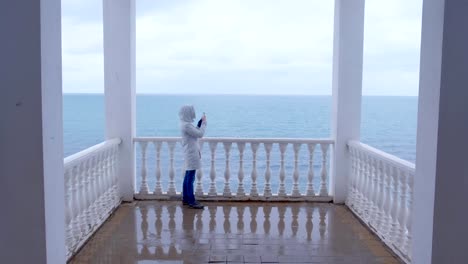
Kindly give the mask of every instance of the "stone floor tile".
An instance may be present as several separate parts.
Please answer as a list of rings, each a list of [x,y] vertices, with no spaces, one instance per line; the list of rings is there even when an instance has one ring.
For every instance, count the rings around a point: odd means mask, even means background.
[[[227,258],[227,262],[242,262],[243,264],[244,260],[244,256],[242,255],[228,255]]]
[[[261,263],[261,261],[260,256],[256,255],[244,255],[244,262],[247,263]]]
[[[264,263],[276,263],[280,262],[278,260],[278,256],[272,255],[261,255],[260,258],[261,258],[261,262]]]
[[[211,255],[209,258],[209,263],[225,263],[227,260],[227,256],[217,255]]]

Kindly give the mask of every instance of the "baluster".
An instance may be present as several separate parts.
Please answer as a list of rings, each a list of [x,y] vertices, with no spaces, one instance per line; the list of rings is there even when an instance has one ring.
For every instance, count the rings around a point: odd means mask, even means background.
[[[354,200],[354,190],[356,177],[355,168],[356,168],[355,163],[356,158],[355,157],[355,153],[354,148],[353,148],[348,145],[348,154],[350,158],[350,168],[348,186],[348,190],[345,202],[346,205],[350,208],[355,207],[353,206]]]
[[[311,143],[307,144],[309,155],[309,161],[308,180],[306,195],[310,197],[315,196],[314,183],[313,184],[314,176],[314,169],[313,164],[314,152],[316,144],[314,143]]]
[[[72,175],[69,169],[65,169],[65,197],[66,213],[65,218],[66,234],[66,238],[67,256],[71,249],[72,245],[74,244],[73,229],[72,222],[73,214],[72,193],[73,183],[72,179]]]
[[[295,143],[293,144],[294,156],[294,166],[293,179],[293,183],[292,196],[295,197],[299,197],[302,195],[301,194],[298,187],[299,173],[298,163],[299,161],[298,156],[299,158],[299,151],[302,144],[300,143]]]
[[[371,168],[370,173],[371,180],[370,199],[371,203],[370,212],[370,224],[375,227],[377,223],[376,220],[378,219],[376,218],[377,212],[377,190],[378,186],[376,174],[376,161],[374,157],[370,156],[369,160],[370,168]]]
[[[356,196],[357,180],[357,162],[356,151],[353,147],[349,147],[349,153],[351,161],[350,182],[349,180],[348,189],[348,194],[347,198],[346,203],[349,207],[355,207]]]
[[[322,158],[321,177],[321,181],[320,196],[326,196],[328,195],[327,178],[327,155],[329,144],[323,144],[323,143],[319,145],[321,145],[322,154]]]
[[[74,246],[79,241],[82,235],[80,227],[79,216],[80,211],[79,198],[80,200],[79,189],[80,187],[79,166],[77,165],[72,168],[72,206],[73,210],[71,211],[73,212],[72,219],[72,227],[74,240]]]
[[[232,193],[230,189],[230,151],[232,144],[232,142],[223,142],[223,144],[225,152],[225,170],[224,177],[225,181],[224,184],[224,188],[223,195],[226,197],[231,197],[232,195]]]
[[[100,220],[102,216],[102,204],[103,206],[102,199],[103,199],[102,194],[103,184],[102,177],[103,173],[102,168],[102,157],[100,153],[97,153],[93,156],[95,156],[96,162],[95,166],[96,192],[96,202],[95,200],[97,216],[96,217],[96,221]]]
[[[239,183],[238,184],[237,197],[245,197],[245,193],[243,181],[244,177],[243,162],[243,158],[245,146],[245,142],[237,142],[237,146],[239,151],[239,164],[238,179]]]
[[[174,195],[176,194],[176,190],[174,180],[175,175],[174,162],[174,151],[176,143],[177,142],[167,142],[169,148],[170,156],[170,160],[169,179],[169,185],[168,192],[166,192],[170,195]]]
[[[371,180],[370,177],[369,153],[363,153],[364,169],[364,179],[365,181],[363,193],[364,200],[363,217],[366,223],[369,219],[369,211],[371,202],[370,200],[369,193]]]
[[[141,194],[148,194],[149,190],[149,188],[147,182],[147,178],[146,157],[147,142],[143,141],[144,142],[139,142],[141,150],[142,159],[141,168],[141,184],[139,192]]]
[[[114,145],[111,150],[111,157],[110,161],[111,173],[111,177],[113,203],[113,207],[114,209],[118,205],[120,201],[120,197],[118,187],[118,178],[116,170],[117,161],[118,153],[118,145]]]
[[[114,146],[110,146],[108,152],[109,180],[109,197],[110,209],[113,209],[115,206],[115,201],[114,182],[114,170],[113,163],[114,151]]]
[[[398,216],[399,204],[398,206],[399,201],[398,198],[399,194],[398,183],[399,179],[397,170],[394,166],[392,169],[392,200],[391,214],[392,220],[390,234],[389,238],[393,243],[397,238],[399,233]]]
[[[408,209],[406,220],[406,228],[407,230],[405,243],[404,247],[410,260],[412,259],[412,221],[411,217],[413,213],[413,196],[414,172],[410,174],[408,174],[407,181],[407,211]]]
[[[116,145],[112,145],[109,149],[108,165],[109,167],[109,183],[110,187],[109,188],[111,209],[115,208],[118,204],[119,197],[118,196],[116,188],[116,179],[115,161],[115,157],[117,154],[117,147]]]
[[[391,226],[391,217],[390,213],[391,209],[391,181],[392,183],[391,176],[391,168],[388,164],[384,163],[385,183],[385,189],[384,196],[385,194],[384,212],[384,222],[382,230],[382,234],[387,238],[388,233],[390,232]]]
[[[285,152],[287,148],[288,144],[289,143],[281,143],[279,144],[280,154],[280,170],[279,177],[280,181],[278,195],[280,197],[285,197],[287,196],[285,188],[285,182],[284,184],[285,178],[285,165],[284,167],[285,160],[284,162]]]
[[[111,207],[111,203],[110,182],[111,178],[110,177],[110,165],[109,161],[110,157],[110,148],[103,150],[104,162],[104,206],[105,204],[104,210],[104,214],[106,218],[108,214]]]
[[[82,232],[83,236],[87,234],[86,210],[86,189],[85,191],[86,185],[86,170],[85,163],[81,162],[79,166],[79,175],[80,180],[79,185],[80,186],[79,191],[79,215],[80,213],[79,218],[80,228]]]
[[[86,221],[90,230],[94,225],[94,215],[93,206],[94,202],[93,198],[93,166],[92,159],[90,158],[85,161],[86,165],[86,197],[85,195],[86,201]]]
[[[99,192],[99,215],[100,223],[103,219],[105,214],[106,202],[104,193],[105,191],[105,174],[104,153],[100,152],[96,155],[98,155],[99,163],[98,170],[99,168],[99,187],[100,185]]]
[[[200,168],[197,172],[196,177],[197,175],[197,182],[195,194],[198,196],[202,196],[203,194],[202,177],[203,179],[203,167],[202,160],[200,160]],[[202,141],[198,144],[200,144],[200,151],[202,154],[203,150],[203,141]]]
[[[216,184],[215,182],[216,178],[215,156],[216,152],[217,142],[209,142],[210,149],[211,153],[211,160],[210,179],[211,181],[209,191],[209,195],[211,196],[215,196],[217,195]]]
[[[384,170],[384,166],[382,160],[378,160],[378,173],[377,173],[379,189],[378,194],[377,204],[378,206],[377,221],[377,225],[376,229],[378,230],[382,230],[382,228],[384,221],[383,219],[385,215],[384,209],[385,201],[385,183]]]
[[[272,194],[270,181],[271,177],[270,159],[272,147],[272,143],[264,143],[264,145],[266,153],[266,161],[265,178],[264,197],[271,197]]]
[[[252,182],[250,194],[251,197],[257,197],[258,195],[257,185],[256,181],[257,177],[257,170],[256,166],[257,158],[257,152],[259,145],[259,143],[253,142],[251,143],[252,157],[253,161],[251,177],[252,178]]]
[[[357,169],[357,188],[355,208],[357,213],[361,215],[362,215],[363,207],[363,196],[364,176],[364,171],[363,156],[361,151],[357,149],[356,150],[356,156],[358,168]]]
[[[98,162],[96,156],[93,156],[89,159],[91,159],[91,195],[90,193],[91,198],[91,202],[92,222],[92,226],[95,226],[98,222],[98,216],[99,210],[97,202],[98,195],[97,176],[98,178],[97,171]]]
[[[400,195],[399,210],[398,215],[399,215],[398,219],[399,223],[398,237],[396,243],[398,248],[404,252],[404,248],[403,248],[405,240],[406,234],[406,227],[407,207],[407,203],[406,205],[407,197],[407,191],[406,180],[407,176],[406,172],[399,169],[399,175],[398,173],[399,179],[399,183]]]
[[[158,142],[153,142],[155,148],[156,154],[156,170],[155,168],[156,185],[154,190],[154,194],[158,196],[162,195],[163,194],[161,182],[161,174],[162,176],[161,167],[161,162],[160,158],[161,154],[162,142],[156,141]]]

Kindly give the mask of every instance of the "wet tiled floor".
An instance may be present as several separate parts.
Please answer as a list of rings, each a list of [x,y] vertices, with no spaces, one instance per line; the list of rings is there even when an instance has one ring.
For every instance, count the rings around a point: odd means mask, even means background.
[[[109,263],[116,264],[139,263],[268,263],[400,263],[380,241],[368,230],[343,206],[321,203],[207,203],[204,210],[191,209],[176,202],[144,201],[121,205],[115,213],[71,261],[71,263]]]

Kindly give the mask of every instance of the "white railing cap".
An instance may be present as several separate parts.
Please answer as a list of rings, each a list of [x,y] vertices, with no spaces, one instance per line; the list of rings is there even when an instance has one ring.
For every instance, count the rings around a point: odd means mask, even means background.
[[[380,150],[363,143],[359,141],[353,140],[348,142],[348,147],[354,148],[363,151],[373,154],[376,157],[397,167],[408,169],[412,172],[414,172],[415,168],[415,164]]]
[[[87,158],[88,156],[93,154],[98,151],[105,149],[111,146],[118,145],[122,142],[120,138],[115,138],[113,139],[107,140],[103,142],[90,147],[77,153],[71,155],[65,158],[64,159],[64,167],[68,167],[78,163],[82,160]]]
[[[220,142],[247,143],[251,142],[260,143],[301,143],[306,144],[310,143],[319,144],[333,144],[335,140],[327,138],[323,139],[301,138],[246,138],[224,137],[206,137],[201,139],[202,142]],[[179,142],[181,139],[181,137],[135,137],[133,142]]]

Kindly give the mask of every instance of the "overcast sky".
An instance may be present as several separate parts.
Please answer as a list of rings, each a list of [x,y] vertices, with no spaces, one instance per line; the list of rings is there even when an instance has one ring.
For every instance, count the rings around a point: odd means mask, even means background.
[[[305,94],[318,95],[331,94],[331,78],[333,42],[333,0],[136,0],[137,18],[136,26],[137,86],[137,93],[192,94],[202,93],[219,94]],[[364,55],[363,95],[418,95],[419,54],[422,0],[366,0]],[[67,93],[103,93],[103,70],[102,1],[90,0],[62,0],[63,76],[63,90]]]

